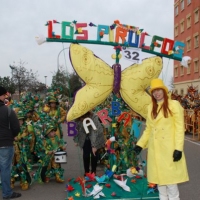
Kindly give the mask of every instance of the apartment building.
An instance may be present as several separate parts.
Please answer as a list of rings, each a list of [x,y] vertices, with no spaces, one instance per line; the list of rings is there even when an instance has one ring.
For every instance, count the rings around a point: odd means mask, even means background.
[[[174,0],[174,39],[185,43],[184,56],[188,56],[192,59],[188,63],[188,67],[181,66],[180,61],[174,61],[174,82],[175,90],[178,94],[185,95],[189,86],[197,87],[200,92],[200,44],[199,40],[200,36],[200,0]]]

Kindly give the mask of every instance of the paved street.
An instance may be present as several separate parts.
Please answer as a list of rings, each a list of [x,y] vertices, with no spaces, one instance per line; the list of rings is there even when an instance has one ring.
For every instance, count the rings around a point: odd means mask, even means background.
[[[19,185],[19,182],[15,184],[15,188],[14,191],[16,192],[20,192],[23,196],[17,199],[22,200],[65,200],[66,197],[65,186],[66,183],[56,183],[55,179],[51,179],[49,183],[45,183],[39,184],[38,182],[34,182],[31,186],[29,190],[26,191],[22,191]],[[68,137],[66,133],[66,128],[64,124],[63,127],[64,133],[64,137],[67,142],[67,157],[68,163],[66,164],[62,164],[62,166],[65,170],[65,180],[67,180],[70,178],[75,178],[84,173],[83,169],[82,158],[82,153],[79,148],[75,146],[72,137]],[[99,172],[100,173],[101,173],[101,169],[99,166],[97,170],[97,176]]]
[[[180,184],[179,187],[181,196],[181,200],[199,200],[200,198],[200,188],[199,190],[200,184],[200,170],[199,172],[200,166],[200,142],[192,142],[190,138],[191,137],[186,136],[185,146],[185,150],[186,158],[189,174],[190,181],[186,183]]]
[[[192,136],[190,135],[186,135],[185,138],[185,148],[184,148],[187,164],[189,176],[189,182],[183,183],[178,185],[180,193],[180,200],[199,200],[200,198],[200,188],[199,190],[200,184],[200,171],[199,173],[200,165],[200,142],[196,141],[194,142],[191,140]],[[144,154],[143,157],[145,157]]]
[[[200,165],[200,142],[192,142],[188,136],[186,136],[185,147],[185,151],[188,167],[190,179],[189,183],[184,183],[179,185],[180,193],[181,200],[198,200],[200,196],[200,192],[199,188],[200,184],[200,175],[199,171]],[[18,199],[21,200],[66,200],[65,183],[62,184],[56,183],[53,178],[49,183],[45,183],[41,184],[34,182],[31,186],[29,190],[25,191],[21,191],[19,184],[15,187],[14,191],[22,193],[22,197]],[[65,170],[65,180],[68,180],[70,178],[75,178],[83,174],[82,155],[79,148],[75,147],[71,137],[67,137],[65,133],[65,138],[68,143],[67,149],[68,157],[67,155],[68,163],[66,164],[62,164],[62,166]],[[102,173],[102,168],[98,166],[97,175]],[[66,132],[65,126],[64,131]],[[86,199],[82,197],[81,199]]]

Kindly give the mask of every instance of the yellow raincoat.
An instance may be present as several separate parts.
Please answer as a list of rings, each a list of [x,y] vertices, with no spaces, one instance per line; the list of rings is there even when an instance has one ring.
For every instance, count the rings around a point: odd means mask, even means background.
[[[165,118],[161,109],[156,119],[151,118],[152,104],[148,105],[148,112],[146,122],[146,128],[137,144],[139,146],[143,148],[148,147],[147,166],[147,177],[149,182],[161,185],[165,185],[181,183],[189,180],[184,153],[183,154],[184,142],[184,114],[183,109],[178,101],[173,100],[169,99],[169,107],[173,114],[173,117],[169,114],[168,118]],[[182,158],[177,162],[173,162],[173,154],[174,150],[182,151]],[[158,110],[159,110],[162,104],[163,103],[159,103]]]

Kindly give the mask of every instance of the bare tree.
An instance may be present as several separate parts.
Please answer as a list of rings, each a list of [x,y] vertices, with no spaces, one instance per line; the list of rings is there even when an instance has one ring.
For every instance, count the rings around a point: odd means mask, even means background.
[[[38,82],[37,77],[38,77],[37,72],[33,72],[32,69],[29,70],[25,68],[25,64],[28,64],[20,60],[19,64],[17,66],[15,65],[10,66],[10,67],[12,70],[12,80],[15,84],[19,94],[19,99],[22,92],[26,92],[27,91],[36,93],[40,90],[39,89],[41,90],[41,87],[45,88],[45,84],[42,85],[42,83]]]

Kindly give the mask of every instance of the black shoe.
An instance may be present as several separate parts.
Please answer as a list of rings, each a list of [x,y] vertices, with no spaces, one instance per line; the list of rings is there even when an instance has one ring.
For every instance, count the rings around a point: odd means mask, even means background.
[[[21,194],[19,193],[13,192],[11,196],[7,197],[3,197],[3,199],[12,199],[16,198],[21,197]]]

